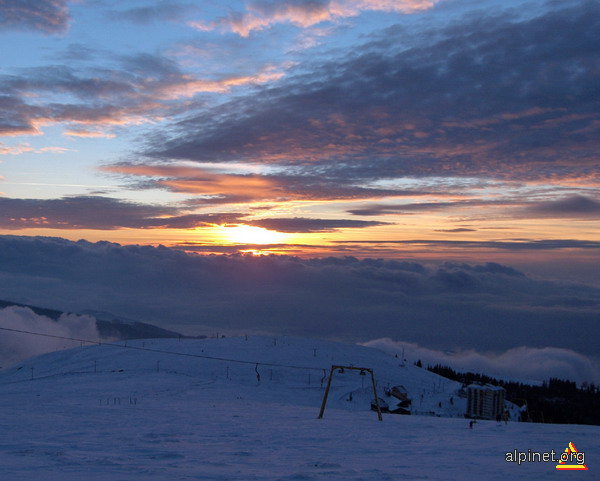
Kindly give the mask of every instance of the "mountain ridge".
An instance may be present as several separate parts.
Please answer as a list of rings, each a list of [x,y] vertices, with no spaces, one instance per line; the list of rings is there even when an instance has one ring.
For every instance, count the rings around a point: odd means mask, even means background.
[[[87,310],[80,312],[69,312],[17,302],[4,300],[0,300],[0,309],[14,306],[28,308],[37,315],[44,316],[54,321],[58,321],[62,315],[68,314],[83,315],[87,315],[93,317],[96,322],[96,327],[101,338],[109,339],[126,340],[149,338],[171,338],[188,337],[178,332],[158,327],[152,324],[130,319],[120,317],[108,312]]]

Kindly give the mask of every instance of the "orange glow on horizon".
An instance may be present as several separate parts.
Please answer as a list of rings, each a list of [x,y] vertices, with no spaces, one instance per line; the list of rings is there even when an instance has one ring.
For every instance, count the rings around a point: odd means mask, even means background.
[[[224,226],[220,228],[220,233],[222,234],[225,241],[236,244],[278,244],[283,242],[288,238],[287,234],[254,226],[244,225],[237,225],[235,226]]]

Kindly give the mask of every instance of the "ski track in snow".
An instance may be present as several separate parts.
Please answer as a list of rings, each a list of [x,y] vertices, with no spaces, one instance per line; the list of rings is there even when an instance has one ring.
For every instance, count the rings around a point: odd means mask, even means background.
[[[471,431],[465,418],[385,415],[383,423],[367,408],[371,396],[360,375],[336,375],[324,419],[317,419],[322,393],[320,372],[283,369],[259,366],[261,381],[255,379],[255,366],[189,358],[103,346],[96,346],[53,353],[21,363],[11,370],[0,372],[0,479],[8,481],[58,480],[65,481],[269,480],[301,481],[324,480],[453,480],[474,479],[497,480],[595,479],[600,468],[600,426],[514,423],[499,426],[493,421],[479,421]],[[252,338],[178,342],[171,340],[136,341],[135,345],[181,352],[193,352],[242,359],[326,367],[341,361],[374,368],[380,387],[388,377],[391,382],[403,382],[415,400],[418,392],[426,392],[427,410],[453,393],[457,385],[411,365],[400,368],[397,359],[363,347],[294,339]],[[587,472],[557,472],[554,463],[505,463],[505,453],[515,449],[562,453],[569,440],[586,453]],[[355,393],[353,402],[346,401],[348,391]]]

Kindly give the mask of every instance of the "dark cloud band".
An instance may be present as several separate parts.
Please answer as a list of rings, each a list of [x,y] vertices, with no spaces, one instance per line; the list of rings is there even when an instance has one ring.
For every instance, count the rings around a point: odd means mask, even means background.
[[[307,259],[285,256],[212,256],[190,255],[164,247],[126,246],[105,242],[93,243],[52,238],[0,236],[0,299],[19,299],[26,303],[75,312],[87,309],[104,310],[125,317],[153,322],[166,327],[194,332],[206,326],[232,332],[257,331],[364,341],[380,337],[390,337],[439,349],[474,348],[480,351],[499,351],[521,346],[555,346],[595,355],[600,334],[597,316],[600,299],[599,287],[531,278],[513,268],[495,263],[470,264],[452,263],[433,265],[410,261],[337,257]]]
[[[187,229],[204,226],[238,221],[240,214],[232,213],[214,214],[181,214],[178,208],[133,203],[100,196],[76,196],[57,199],[17,199],[0,197],[0,228],[15,230],[30,228],[69,229],[86,229],[109,230],[121,228],[164,228]]]

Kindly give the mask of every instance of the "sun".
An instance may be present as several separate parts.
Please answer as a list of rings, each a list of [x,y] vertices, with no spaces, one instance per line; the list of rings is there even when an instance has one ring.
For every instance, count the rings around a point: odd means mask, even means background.
[[[238,225],[234,226],[226,226],[222,228],[223,235],[228,242],[240,244],[275,244],[283,242],[287,238],[287,234],[254,226],[244,225]]]

